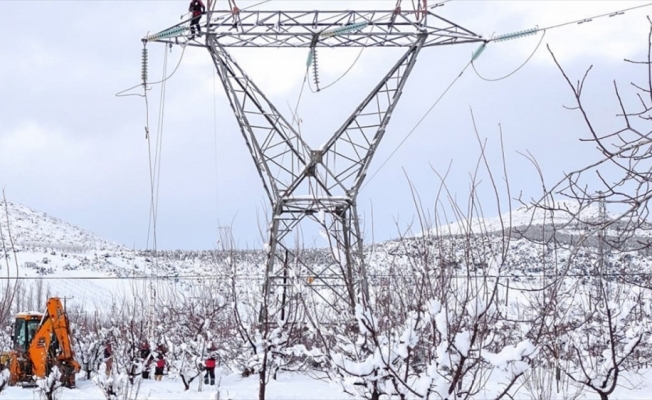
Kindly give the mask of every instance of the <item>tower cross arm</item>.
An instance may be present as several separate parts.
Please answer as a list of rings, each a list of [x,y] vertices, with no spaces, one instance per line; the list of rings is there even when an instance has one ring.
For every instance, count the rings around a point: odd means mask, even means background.
[[[245,10],[234,13],[230,10],[210,12],[210,19],[206,24],[208,35],[214,36],[225,47],[409,47],[415,44],[424,33],[428,39],[423,43],[424,47],[483,41],[482,37],[459,25],[428,11],[418,18],[414,11],[381,11],[377,10],[359,11],[280,11]],[[145,37],[143,41],[173,42],[177,37],[186,35],[185,23],[181,23],[155,34]]]

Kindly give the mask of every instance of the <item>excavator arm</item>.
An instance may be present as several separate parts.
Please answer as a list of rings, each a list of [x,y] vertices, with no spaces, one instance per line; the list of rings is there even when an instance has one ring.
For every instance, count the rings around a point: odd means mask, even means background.
[[[57,366],[62,374],[61,380],[69,386],[75,386],[75,375],[80,369],[80,365],[74,358],[74,353],[72,347],[69,322],[59,298],[54,298],[48,299],[46,313],[30,344],[28,353],[33,365],[33,376],[45,377],[50,371],[53,366]]]

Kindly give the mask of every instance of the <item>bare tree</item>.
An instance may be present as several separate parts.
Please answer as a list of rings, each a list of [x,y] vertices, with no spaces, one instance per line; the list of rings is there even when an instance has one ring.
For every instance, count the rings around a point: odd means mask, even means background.
[[[11,275],[10,258],[13,258],[15,269],[15,278],[19,276],[19,267],[16,250],[10,224],[8,204],[4,189],[2,190],[3,198],[4,218],[6,225],[4,229],[0,218],[0,243],[2,246],[2,255],[5,261],[5,265],[7,269],[6,281],[0,299],[0,324],[7,324],[11,316],[12,305],[14,304],[18,283],[17,279],[12,280]],[[6,235],[4,231],[6,228]]]
[[[217,351],[219,345],[225,337],[215,337],[214,332],[222,333],[222,325],[228,317],[231,304],[228,288],[228,282],[224,280],[207,279],[196,283],[182,290],[172,287],[163,297],[167,299],[167,304],[161,307],[167,318],[164,331],[160,332],[159,342],[171,349],[168,355],[173,358],[173,366],[181,378],[186,391],[190,388],[190,383],[201,374],[204,360],[209,352]]]
[[[593,116],[584,92],[591,67],[576,81],[572,81],[549,47],[549,52],[572,92],[575,104],[567,109],[580,113],[589,134],[585,141],[598,150],[599,158],[596,162],[567,174],[562,180],[551,188],[544,188],[544,197],[535,205],[539,209],[551,213],[562,220],[561,228],[570,238],[564,246],[568,253],[550,287],[566,287],[574,296],[551,298],[541,304],[552,324],[546,326],[549,339],[543,348],[545,354],[564,363],[556,364],[557,374],[562,373],[578,386],[594,392],[602,399],[607,399],[619,385],[624,372],[635,373],[640,367],[637,354],[648,351],[647,346],[649,304],[640,287],[651,287],[649,276],[632,263],[624,260],[619,267],[615,261],[619,256],[625,260],[648,251],[651,243],[646,233],[652,226],[648,221],[652,178],[652,132],[650,125],[652,114],[652,21],[650,21],[647,61],[625,61],[630,64],[647,68],[644,85],[630,83],[631,95],[614,81],[613,85],[618,107],[616,119],[621,127],[605,129]]]
[[[525,324],[535,320],[519,321],[510,318],[500,300],[506,301],[505,280],[507,276],[510,238],[509,221],[500,220],[499,227],[493,231],[484,225],[484,211],[478,199],[479,171],[484,167],[499,209],[501,198],[498,186],[485,157],[486,144],[479,140],[481,152],[476,170],[471,179],[471,191],[464,209],[448,189],[445,176],[441,177],[441,190],[436,200],[433,220],[426,213],[416,190],[412,189],[418,221],[400,234],[400,240],[385,245],[386,255],[377,249],[374,258],[369,260],[370,302],[357,304],[354,326],[342,322],[341,315],[325,323],[318,303],[306,301],[305,307],[312,327],[318,334],[320,344],[347,392],[354,396],[375,400],[386,397],[435,399],[507,398],[518,390],[520,380],[536,353],[539,336],[529,337]],[[497,391],[486,389],[490,378],[499,382]]]
[[[648,56],[646,61],[624,60],[628,63],[643,66],[647,68],[646,83],[642,85],[632,82],[630,100],[624,96],[623,90],[615,80],[613,83],[614,91],[619,107],[615,114],[621,126],[617,129],[603,128],[591,116],[591,111],[585,103],[584,89],[592,66],[588,68],[582,77],[574,83],[562,67],[552,51],[548,48],[558,68],[571,89],[576,105],[567,108],[580,113],[589,134],[588,138],[582,139],[598,150],[600,158],[596,162],[567,174],[564,179],[547,191],[548,196],[556,195],[564,199],[569,199],[575,206],[570,208],[553,203],[541,206],[551,210],[569,215],[573,222],[581,222],[595,233],[608,228],[613,228],[604,239],[604,246],[621,250],[626,247],[630,249],[649,247],[651,241],[641,241],[636,235],[642,231],[649,231],[652,226],[647,220],[650,214],[649,202],[652,197],[652,131],[649,124],[652,118],[652,63],[652,21],[648,38]],[[595,218],[594,212],[585,212],[591,207],[608,207],[613,210],[617,210],[617,214],[607,219]]]

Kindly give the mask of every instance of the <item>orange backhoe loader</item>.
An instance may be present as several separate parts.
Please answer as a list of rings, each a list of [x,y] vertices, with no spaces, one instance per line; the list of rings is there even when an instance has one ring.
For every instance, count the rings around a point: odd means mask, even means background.
[[[24,386],[33,386],[36,378],[45,378],[55,365],[61,373],[61,382],[68,387],[75,387],[75,375],[80,369],[79,363],[74,359],[69,322],[67,316],[59,298],[53,297],[48,300],[45,314],[30,312],[17,314],[15,319],[13,341],[14,349],[6,354],[10,375],[10,385],[20,384]]]

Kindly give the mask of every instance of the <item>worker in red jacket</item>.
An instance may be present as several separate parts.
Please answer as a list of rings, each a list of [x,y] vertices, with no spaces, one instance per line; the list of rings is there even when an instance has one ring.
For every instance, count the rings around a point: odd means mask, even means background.
[[[161,381],[163,376],[164,370],[167,364],[162,354],[159,354],[156,362],[155,371],[155,380],[157,381]]]
[[[210,385],[214,385],[215,383],[215,375],[214,370],[215,372],[216,361],[215,357],[212,355],[207,359],[205,361],[205,367],[206,373],[204,377],[204,382],[205,384],[209,384],[209,377],[210,379]]]
[[[191,39],[193,39],[196,31],[199,36],[201,33],[201,28],[199,24],[202,15],[205,11],[205,7],[202,0],[192,0],[190,3],[189,10],[192,14],[192,19],[190,25],[191,35]]]

